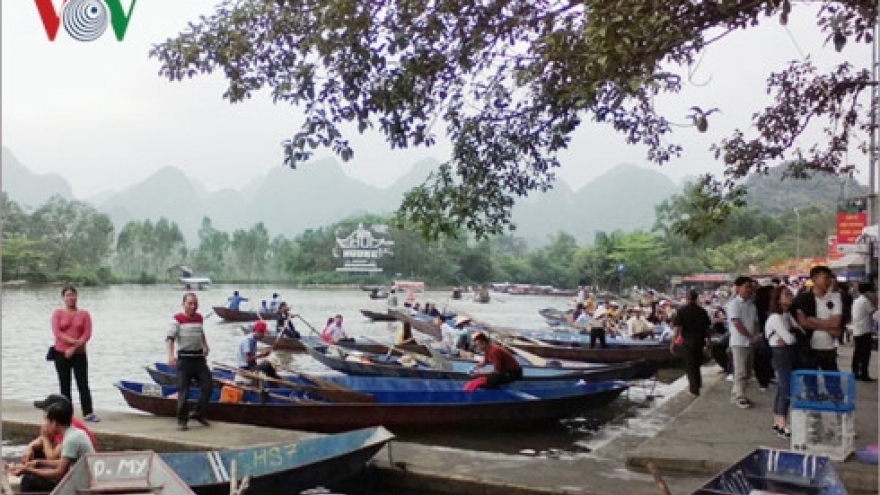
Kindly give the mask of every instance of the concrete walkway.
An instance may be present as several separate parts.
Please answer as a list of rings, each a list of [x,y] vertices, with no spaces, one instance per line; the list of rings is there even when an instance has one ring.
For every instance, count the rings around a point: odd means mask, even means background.
[[[740,410],[730,406],[728,400],[729,385],[711,364],[702,371],[707,382],[701,398],[692,399],[679,384],[680,393],[615,425],[622,433],[603,438],[603,433],[585,443],[590,453],[566,454],[554,458],[492,453],[395,441],[374,460],[367,483],[378,483],[378,486],[464,495],[575,494],[617,495],[660,495],[659,489],[643,469],[649,461],[657,465],[675,495],[689,494],[717,472],[759,446],[784,448],[788,444],[771,433],[773,389],[764,393],[753,391],[756,408]],[[174,419],[155,417],[137,412],[97,411],[102,420],[93,429],[103,449],[149,449],[159,451],[172,451],[226,448],[281,441],[294,441],[314,434],[216,422],[208,429],[194,424],[188,432],[176,432]],[[40,413],[28,402],[4,400],[2,404],[2,438],[22,442],[38,435]],[[877,385],[859,382],[856,421],[857,447],[877,442]],[[877,493],[877,467],[863,465],[852,460],[839,464],[839,471],[850,493]],[[641,436],[646,429],[632,426],[651,421],[667,425],[651,438]],[[848,369],[849,348],[844,347],[841,354],[842,369]],[[878,356],[874,353],[873,362],[876,374]]]
[[[643,468],[651,461],[663,472],[684,472],[695,474],[711,475],[732,464],[759,446],[778,448],[789,448],[790,441],[776,436],[771,430],[773,419],[772,409],[776,391],[774,385],[766,392],[758,391],[754,381],[748,395],[755,405],[752,409],[740,410],[729,403],[730,383],[723,379],[723,375],[717,373],[718,367],[714,365],[704,367],[703,376],[711,378],[701,395],[654,437],[626,455],[628,467]],[[878,442],[878,383],[856,382],[855,449]],[[852,456],[845,462],[838,462],[834,464],[845,486],[851,490],[878,493],[878,469],[876,465],[861,464]],[[844,345],[838,352],[839,369],[849,371],[853,347]],[[878,377],[878,356],[876,352],[872,355],[872,377]]]

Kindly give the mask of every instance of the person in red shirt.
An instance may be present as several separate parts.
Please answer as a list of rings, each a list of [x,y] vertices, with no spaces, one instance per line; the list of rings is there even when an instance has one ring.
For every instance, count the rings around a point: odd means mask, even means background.
[[[22,455],[21,462],[26,463],[31,460],[36,459],[45,459],[50,460],[59,459],[61,454],[62,437],[59,435],[49,435],[44,425],[41,429],[40,436],[29,443]],[[53,404],[70,401],[64,396],[59,394],[51,394],[41,401],[34,401],[34,406],[44,411]],[[80,430],[87,434],[94,450],[98,452],[98,444],[93,434],[83,422],[75,417],[71,419],[71,426]]]
[[[486,383],[485,388],[497,388],[501,385],[509,383],[522,378],[523,374],[522,367],[511,353],[500,345],[490,342],[488,336],[482,332],[475,332],[472,337],[476,350],[484,354],[483,360],[475,366],[475,373],[485,366],[491,364],[493,368],[493,372],[483,373],[477,373],[486,377]]]

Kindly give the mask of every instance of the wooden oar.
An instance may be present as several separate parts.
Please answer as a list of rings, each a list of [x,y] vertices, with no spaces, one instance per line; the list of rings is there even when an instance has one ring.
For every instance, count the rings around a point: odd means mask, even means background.
[[[358,393],[358,392],[342,385],[337,384],[337,383],[321,379],[313,375],[307,374],[292,368],[278,364],[278,368],[286,372],[300,377],[312,383],[316,386],[323,388],[345,391],[353,393]]]
[[[323,398],[331,402],[375,402],[374,395],[354,391],[338,386],[334,388],[296,384],[287,380],[277,379],[268,377],[225,364],[214,362],[213,365],[217,368],[233,372],[244,377],[260,381],[261,385],[264,383],[271,383],[292,389],[306,391]]]
[[[298,318],[309,327],[312,332],[320,338],[321,336],[322,338],[322,334],[316,330],[313,326],[300,315],[297,315]]]
[[[363,339],[372,343],[381,345],[385,345],[391,349],[396,351],[402,355],[408,356],[414,359],[418,362],[433,369],[439,369],[439,368],[436,362],[432,361],[432,359],[412,352],[401,349],[393,345],[387,345],[377,341],[368,337],[362,336]]]
[[[531,364],[531,365],[541,367],[547,367],[547,359],[534,354],[527,351],[522,350],[512,346],[504,345],[509,351],[523,358]]]

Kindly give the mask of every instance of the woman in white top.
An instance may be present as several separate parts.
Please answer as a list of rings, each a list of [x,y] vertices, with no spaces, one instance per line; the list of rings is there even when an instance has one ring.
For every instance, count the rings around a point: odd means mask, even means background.
[[[777,391],[774,406],[774,418],[773,431],[780,437],[787,438],[791,436],[787,421],[787,417],[790,405],[790,375],[793,368],[796,355],[796,338],[793,332],[801,330],[794,328],[794,321],[788,310],[792,304],[793,296],[790,290],[785,286],[780,286],[773,289],[770,296],[769,316],[765,324],[764,332],[772,351],[772,363],[777,382]]]

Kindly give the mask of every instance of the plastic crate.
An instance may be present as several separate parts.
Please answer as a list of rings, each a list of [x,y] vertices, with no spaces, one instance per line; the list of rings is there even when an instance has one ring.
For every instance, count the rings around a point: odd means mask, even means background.
[[[791,381],[791,408],[818,411],[847,412],[855,410],[855,392],[856,388],[854,374],[846,372],[835,372],[811,370],[801,370],[792,372]]]
[[[855,450],[854,445],[855,432],[854,427],[854,412],[843,412],[802,409],[792,409],[791,414],[791,450],[805,453],[823,455],[837,461],[843,461]]]

